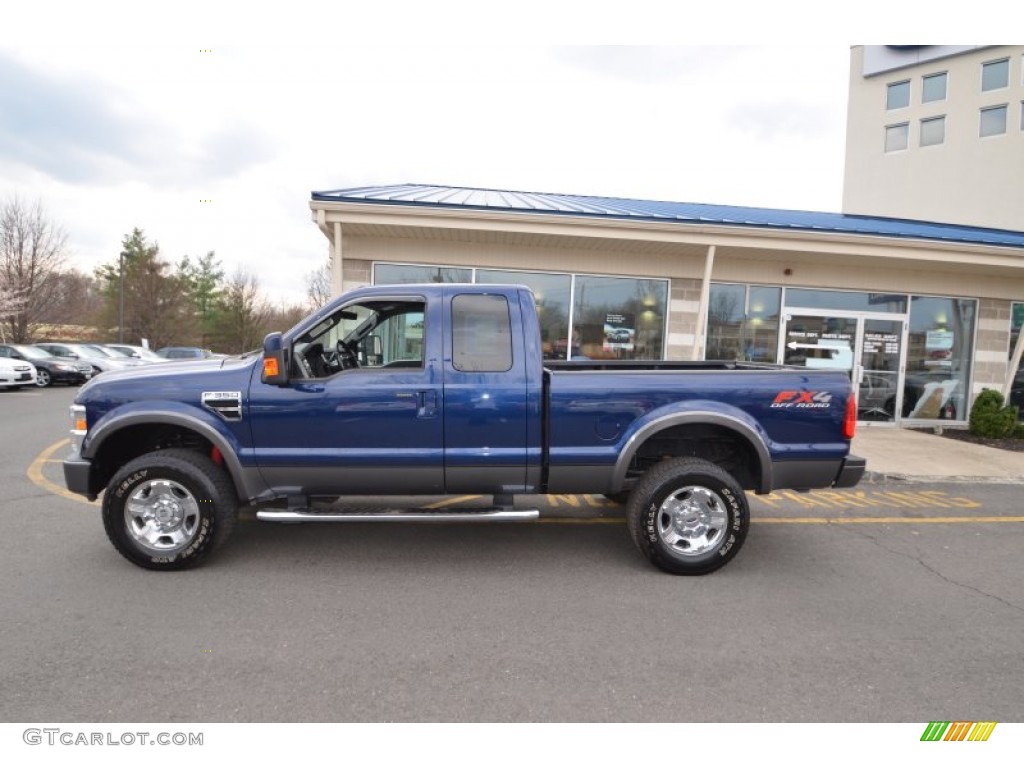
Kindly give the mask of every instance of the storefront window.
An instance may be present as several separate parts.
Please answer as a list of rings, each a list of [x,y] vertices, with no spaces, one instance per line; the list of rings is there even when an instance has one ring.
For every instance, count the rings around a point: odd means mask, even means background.
[[[781,292],[781,288],[722,284],[711,284],[709,298],[708,323],[705,358],[713,360],[738,360],[758,362],[775,362],[777,354]]]
[[[448,283],[472,283],[472,270],[468,268],[391,264],[376,264],[374,268],[374,284]]]
[[[1009,403],[1018,407],[1020,419],[1024,422],[1024,356],[1021,361],[1010,388]],[[1012,304],[1011,338],[1009,349],[1011,360],[1024,324],[1024,302]]]
[[[835,310],[849,310],[861,312],[892,313],[902,314],[907,311],[907,295],[901,294],[872,293],[849,291],[836,291],[787,288],[786,293],[786,304],[788,308],[796,307]]]
[[[914,296],[911,301],[910,322],[904,390],[903,417],[917,419],[949,419],[966,420],[977,303],[973,300]]]
[[[572,330],[571,357],[581,356],[592,359],[662,359],[664,350],[664,334],[668,284],[665,280],[584,276],[579,274],[575,279],[575,292]]]
[[[534,294],[538,315],[544,359],[566,359],[568,343],[571,288],[571,275],[497,270],[477,269],[476,274],[476,282],[494,284],[521,284],[527,286]]]

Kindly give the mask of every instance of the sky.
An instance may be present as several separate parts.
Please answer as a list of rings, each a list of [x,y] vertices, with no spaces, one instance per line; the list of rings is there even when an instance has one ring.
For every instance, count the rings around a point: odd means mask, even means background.
[[[240,269],[255,275],[264,293],[277,304],[303,303],[309,274],[327,261],[329,244],[310,219],[310,192],[361,186],[418,183],[823,211],[840,211],[850,43],[787,30],[791,39],[760,27],[758,15],[712,17],[666,11],[671,3],[521,2],[511,5],[462,2],[408,3],[293,2],[266,6],[233,2],[175,3],[154,12],[145,2],[48,2],[17,11],[0,32],[0,200],[38,201],[68,236],[70,266],[86,272],[117,259],[123,237],[138,226],[172,263],[214,251],[229,275]]]

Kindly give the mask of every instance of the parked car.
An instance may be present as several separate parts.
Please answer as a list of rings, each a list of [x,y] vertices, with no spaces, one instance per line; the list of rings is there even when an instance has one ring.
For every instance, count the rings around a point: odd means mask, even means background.
[[[102,345],[103,348],[118,352],[128,357],[151,363],[160,363],[167,362],[168,358],[162,356],[158,354],[153,350],[143,346],[118,343],[108,343]]]
[[[34,386],[36,379],[36,369],[32,364],[25,361],[3,357],[0,360],[0,388],[11,388],[15,389],[28,386]]]
[[[35,346],[19,344],[1,344],[0,349],[0,357],[30,362],[36,368],[36,384],[40,387],[47,387],[56,383],[72,385],[79,385],[90,379],[93,374],[91,364],[59,358]]]
[[[60,342],[42,342],[34,345],[60,358],[76,360],[90,364],[94,375],[102,372],[134,367],[143,364],[123,356],[118,358],[96,346],[91,344]]]
[[[198,347],[165,347],[158,350],[156,354],[167,359],[186,360],[192,360],[218,358],[225,356],[213,353],[209,350]]]

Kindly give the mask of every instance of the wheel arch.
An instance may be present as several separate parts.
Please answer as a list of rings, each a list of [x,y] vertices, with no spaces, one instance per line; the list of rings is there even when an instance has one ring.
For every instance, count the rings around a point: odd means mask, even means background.
[[[243,502],[259,493],[260,489],[252,487],[253,472],[242,465],[238,455],[237,442],[212,424],[194,414],[143,410],[119,415],[101,422],[90,432],[88,441],[83,447],[82,456],[92,460],[90,486],[95,493],[101,491],[120,466],[146,453],[170,447],[185,447],[209,456],[222,465],[229,476],[237,496]]]
[[[677,445],[695,443],[698,447],[694,453],[674,453],[667,455],[672,458],[683,458],[690,456],[707,459],[721,466],[721,462],[716,461],[700,448],[708,438],[732,442],[740,453],[745,455],[746,466],[737,472],[735,468],[723,467],[730,470],[746,486],[758,492],[769,492],[772,487],[772,459],[765,440],[756,424],[745,414],[740,415],[703,408],[697,408],[660,415],[638,427],[626,440],[615,465],[613,477],[613,487],[617,492],[628,486],[631,470],[636,471],[637,463],[642,460],[648,450],[659,441]]]

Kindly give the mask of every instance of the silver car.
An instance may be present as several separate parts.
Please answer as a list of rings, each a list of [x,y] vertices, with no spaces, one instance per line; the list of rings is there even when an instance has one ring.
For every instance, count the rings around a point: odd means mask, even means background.
[[[81,343],[49,342],[42,342],[34,345],[57,357],[77,360],[82,363],[89,364],[94,374],[112,370],[119,370],[145,364],[122,355],[118,357],[94,345]]]

